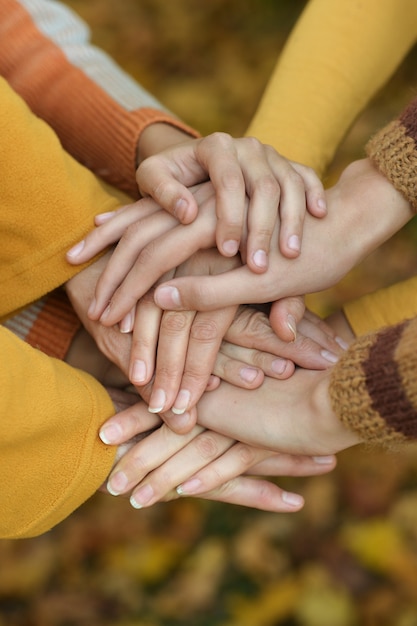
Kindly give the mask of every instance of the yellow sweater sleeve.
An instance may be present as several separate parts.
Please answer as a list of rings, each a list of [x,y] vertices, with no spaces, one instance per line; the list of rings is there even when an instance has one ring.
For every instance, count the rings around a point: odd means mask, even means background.
[[[417,275],[409,279],[351,301],[344,305],[343,309],[355,335],[359,336],[375,330],[398,323],[404,320],[417,316]]]
[[[350,125],[380,87],[388,80],[417,39],[417,2],[413,0],[369,0],[357,2],[350,0],[310,0],[291,34],[277,63],[263,97],[246,133],[270,144],[287,157],[311,166],[320,174],[324,172]]]
[[[117,209],[121,204],[130,202],[128,197],[99,181],[89,170],[82,166],[63,150],[56,135],[48,125],[31,113],[24,101],[13,91],[4,79],[0,78],[0,176],[2,200],[0,218],[0,319],[64,283],[81,269],[70,266],[65,259],[65,251],[82,238],[93,226],[93,218],[97,213]]]
[[[70,367],[61,361],[49,357],[20,340],[4,327],[0,327],[0,352],[3,356],[0,368],[0,383],[2,391],[0,395],[0,471],[1,477],[0,538],[15,538],[35,536],[48,530],[66,517],[96,491],[110,471],[114,457],[114,448],[105,447],[98,438],[99,426],[114,413],[111,400],[103,388],[90,375]]]

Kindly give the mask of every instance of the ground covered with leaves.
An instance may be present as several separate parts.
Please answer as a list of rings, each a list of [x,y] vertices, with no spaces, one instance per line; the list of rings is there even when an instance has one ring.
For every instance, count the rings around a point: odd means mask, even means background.
[[[332,474],[308,479],[284,479],[278,484],[303,494],[307,504],[302,512],[292,515],[279,515],[188,499],[157,505],[149,510],[133,511],[126,500],[98,494],[58,527],[41,537],[29,540],[0,542],[0,626],[417,626],[417,448],[411,446],[397,455],[360,448],[339,455],[338,467]],[[122,0],[71,0],[67,2],[91,24],[94,42],[106,49],[129,72],[177,114],[204,133],[221,130],[243,135],[291,26],[303,8],[305,1],[203,0]],[[416,273],[416,228],[412,224],[355,270],[337,288],[311,298],[311,306],[321,313],[329,312],[345,300]],[[395,77],[354,125],[329,171],[329,185],[344,165],[361,154],[365,141],[373,131],[399,112],[417,84],[417,55],[412,53]]]

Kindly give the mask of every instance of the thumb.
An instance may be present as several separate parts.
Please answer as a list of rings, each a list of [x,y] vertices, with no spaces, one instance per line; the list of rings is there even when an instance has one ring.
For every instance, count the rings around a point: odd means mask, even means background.
[[[279,338],[284,341],[289,342],[295,341],[297,334],[297,325],[303,317],[305,312],[305,306],[304,297],[300,296],[293,296],[280,299],[274,302],[271,307],[269,318],[271,326]]]
[[[149,157],[142,162],[136,172],[136,178],[139,190],[142,196],[150,196],[162,207],[182,223],[187,224],[191,223],[197,215],[198,207],[193,195],[188,189],[188,185],[199,183],[206,178],[201,176],[190,178],[190,174],[180,159],[178,164],[174,159],[168,160],[162,154]]]

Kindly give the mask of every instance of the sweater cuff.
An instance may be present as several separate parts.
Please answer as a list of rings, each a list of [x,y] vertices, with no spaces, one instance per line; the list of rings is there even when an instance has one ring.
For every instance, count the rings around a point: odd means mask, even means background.
[[[33,347],[39,349],[48,356],[64,360],[71,343],[81,324],[66,295],[62,290],[58,289],[24,309],[14,316],[5,321],[4,325],[18,337]]]
[[[417,364],[417,356],[414,347],[417,336],[417,317],[412,320],[389,327],[375,334],[364,336],[355,341],[333,369],[329,390],[333,410],[346,427],[355,431],[364,442],[393,448],[400,443],[417,438],[417,389],[414,381]]]
[[[375,135],[368,143],[366,147],[366,153],[383,175],[391,182],[395,189],[402,193],[410,204],[415,212],[417,211],[417,157],[416,142],[408,127],[400,120],[393,121]]]

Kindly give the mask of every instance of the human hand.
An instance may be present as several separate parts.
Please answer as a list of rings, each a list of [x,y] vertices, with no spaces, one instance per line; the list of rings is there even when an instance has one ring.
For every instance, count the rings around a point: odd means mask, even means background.
[[[170,270],[186,260],[197,250],[214,247],[215,212],[215,200],[214,191],[210,183],[204,183],[194,191],[200,205],[199,214],[192,224],[172,226],[172,217],[163,211],[152,211],[152,201],[148,200],[149,211],[143,219],[143,200],[121,210],[86,237],[83,249],[77,256],[77,263],[87,261],[103,248],[120,238],[112,257],[98,282],[89,311],[90,316],[109,326],[119,323],[128,330],[133,318],[132,311],[137,301]],[[266,273],[256,276],[245,266],[223,273],[217,277],[199,276],[197,284],[192,277],[177,278],[161,285],[156,289],[155,295],[161,308],[186,310],[184,299],[193,303],[189,310],[220,309],[224,300],[235,304],[241,302],[267,302],[289,295],[296,295],[336,280],[345,268],[346,257],[350,260],[354,253],[347,245],[332,264],[327,263],[326,251],[331,245],[332,237],[326,232],[308,229],[309,250],[296,259],[289,260],[282,257],[277,246],[278,227],[271,251],[272,262]],[[204,289],[198,289],[201,284],[205,285]],[[326,217],[326,224],[332,216]],[[338,223],[333,216],[336,227]]]
[[[198,405],[198,423],[205,427],[254,446],[267,447],[271,450],[293,454],[315,455],[319,456],[333,454],[361,442],[358,435],[344,427],[332,410],[329,393],[329,383],[331,370],[308,370],[299,368],[288,380],[282,381],[265,378],[262,386],[249,392],[222,382],[216,390],[208,394],[204,394]]]
[[[205,313],[185,312],[164,312],[161,319],[161,312],[150,297],[143,302],[144,314],[140,303],[136,319],[138,339],[132,341],[130,381],[137,385],[142,395],[142,386],[152,381],[152,390],[149,400],[150,410],[161,413],[164,419],[176,433],[186,432],[195,424],[196,412],[191,411],[205,390],[212,372],[217,374],[226,354],[235,360],[228,362],[228,367],[234,366],[240,374],[234,377],[236,385],[256,388],[260,383],[260,372],[253,368],[243,366],[249,359],[248,350],[253,351],[250,361],[259,365],[264,374],[279,379],[285,379],[292,375],[296,365],[320,369],[329,367],[337,361],[342,350],[340,341],[331,328],[308,310],[299,324],[296,340],[290,343],[280,340],[273,331],[265,313],[252,307],[242,306],[236,311],[227,309]],[[214,256],[224,264],[228,260],[221,258],[217,251],[211,250],[196,256]],[[147,372],[141,381],[134,378],[134,372],[139,362],[139,372]],[[157,344],[158,348],[156,363],[154,356]],[[244,382],[238,379],[244,376]]]
[[[270,350],[270,339],[271,331],[267,332],[266,325],[255,317],[239,315],[234,325],[229,329],[232,346],[226,341],[222,342],[213,370],[214,380],[210,380],[210,388],[219,383],[217,377],[235,384],[250,388],[254,388],[262,383],[264,375],[274,376],[286,367]],[[128,378],[132,339],[132,333],[121,333],[116,326],[106,327],[88,317],[87,313],[89,305],[93,296],[97,281],[111,256],[111,252],[108,253],[78,273],[65,286],[69,299],[85,328],[94,340],[103,356],[104,363],[95,363],[92,373],[97,376],[108,375],[108,361],[113,362],[124,375]],[[74,366],[81,367],[86,364],[84,350],[81,358],[72,362]],[[239,340],[251,348],[246,350],[234,344]],[[308,358],[308,348],[305,344],[305,358]],[[110,382],[115,383],[113,376]],[[118,380],[121,374],[117,373]]]
[[[141,193],[153,197],[157,203],[186,225],[192,222],[198,214],[198,203],[190,187],[210,179],[216,191],[216,210],[218,221],[216,228],[216,243],[219,250],[224,256],[233,256],[239,250],[246,227],[246,205],[245,196],[249,197],[248,222],[248,237],[244,252],[249,269],[257,273],[265,271],[268,265],[268,255],[271,236],[278,213],[280,220],[279,246],[282,254],[290,259],[299,255],[301,244],[304,218],[306,209],[317,218],[326,215],[326,205],[322,183],[312,169],[286,159],[270,147],[253,138],[234,139],[226,133],[214,133],[206,137],[188,140],[168,148],[142,161],[137,171],[137,182]],[[149,132],[155,133],[159,129],[150,127]]]
[[[198,250],[213,247],[215,243],[214,234],[216,223],[215,206],[215,193],[211,184],[206,183],[195,188],[194,193],[200,207],[199,213],[193,224],[186,227],[177,225],[175,220],[151,201],[142,200],[121,209],[112,214],[100,215],[96,217],[97,228],[90,232],[82,243],[76,245],[66,256],[71,263],[81,263],[89,260],[112,243],[118,242],[111,259],[99,280],[89,311],[91,319],[99,319],[105,326],[120,323],[122,330],[130,331],[133,326],[133,313],[136,302],[148,292],[166,273],[184,262]],[[274,256],[280,256],[277,244],[279,227],[276,223],[276,237],[273,243]],[[252,302],[265,302],[255,290],[256,297]],[[250,301],[247,293],[241,301]]]
[[[163,308],[174,310],[193,308],[204,310],[230,305],[236,302],[248,302],[275,301],[284,297],[319,291],[332,286],[368,254],[403,226],[413,215],[408,202],[371,163],[367,158],[348,165],[335,186],[326,191],[328,214],[325,221],[321,222],[306,216],[305,222],[302,254],[296,259],[289,261],[278,255],[271,261],[267,272],[255,277],[245,266],[216,277],[202,277],[198,281],[192,277],[177,279],[159,286],[155,293],[156,302]],[[161,248],[157,245],[147,262],[154,263],[156,256],[161,263]]]
[[[257,480],[241,475],[249,473],[253,476],[275,476],[282,475],[301,476],[321,474],[333,470],[336,461],[333,456],[314,458],[279,454],[242,444],[213,432],[207,431],[197,426],[187,435],[176,435],[164,424],[144,439],[130,448],[114,467],[107,483],[107,490],[114,495],[131,493],[130,502],[136,508],[148,507],[160,500],[172,499],[178,495],[191,495],[194,488],[200,497],[258,508],[263,510],[287,512],[299,510],[303,505],[303,499],[297,494],[284,492],[271,482]],[[121,445],[123,441],[130,441],[149,426],[149,418],[133,411],[127,411],[113,417],[104,424],[99,435],[106,444]],[[205,475],[204,492],[196,486],[194,479],[183,482],[201,468]],[[185,483],[178,489],[179,483]]]
[[[128,370],[125,362],[123,371],[128,371],[131,382],[136,385],[142,396],[141,388],[154,377],[152,394],[148,399],[151,411],[163,412],[164,418],[176,432],[186,432],[195,423],[196,413],[191,410],[205,389],[211,374],[221,370],[221,378],[252,389],[261,384],[263,375],[258,368],[248,367],[244,363],[259,362],[267,375],[283,378],[290,376],[294,370],[294,363],[304,367],[327,367],[336,361],[340,348],[335,340],[331,329],[325,327],[319,319],[308,312],[300,326],[297,340],[290,344],[280,341],[273,333],[264,314],[259,311],[242,309],[233,321],[234,310],[217,311],[208,314],[180,313],[163,313],[161,326],[161,312],[150,297],[143,299],[137,311],[133,339],[131,345]],[[213,266],[220,261],[222,267],[236,261],[222,257],[212,250],[200,254],[192,261],[186,261],[184,271],[191,262],[197,261],[197,272],[207,271],[205,265],[201,266],[201,258],[209,256],[210,272],[219,271]],[[70,281],[73,302],[78,313],[85,318],[85,307],[80,306],[80,296],[83,304],[83,286],[74,287],[82,278],[76,278]],[[252,352],[249,358],[247,353],[238,357],[235,349],[233,355],[225,342],[214,366],[213,365],[225,332],[225,339],[229,342],[249,348]],[[99,333],[97,339],[102,350],[107,353],[107,345],[102,342],[103,330],[99,326]],[[91,328],[90,332],[97,333],[97,325],[80,317]],[[114,340],[115,334],[113,326],[103,335]],[[123,349],[117,353],[119,366],[121,353],[126,360],[126,341]],[[87,268],[83,271],[97,276],[96,268]],[[155,374],[155,351],[158,342],[158,354]],[[106,260],[97,262],[103,267]],[[173,412],[166,412],[173,407]]]

